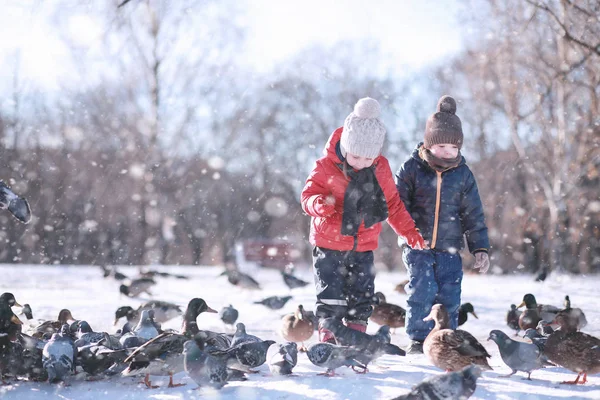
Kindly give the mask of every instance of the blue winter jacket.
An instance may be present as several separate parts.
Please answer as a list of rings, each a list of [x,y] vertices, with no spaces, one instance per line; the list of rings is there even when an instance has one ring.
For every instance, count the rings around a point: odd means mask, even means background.
[[[397,189],[407,209],[412,216],[424,239],[428,241],[431,248],[444,251],[461,250],[464,246],[463,233],[466,237],[469,250],[473,254],[479,251],[489,251],[489,242],[483,209],[476,182],[472,173],[463,157],[459,165],[443,172],[435,171],[419,155],[420,142],[409,159],[401,166],[395,176]]]

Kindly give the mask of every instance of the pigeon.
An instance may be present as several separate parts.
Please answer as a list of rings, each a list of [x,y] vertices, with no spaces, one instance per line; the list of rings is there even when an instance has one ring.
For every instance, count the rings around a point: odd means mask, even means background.
[[[285,284],[291,289],[293,289],[303,287],[309,284],[310,283],[298,278],[291,274],[281,270],[281,274]]]
[[[2,181],[0,181],[0,209],[8,209],[11,214],[22,223],[26,224],[31,221],[31,210],[29,204],[26,199],[22,198],[17,195]]]
[[[365,365],[379,357],[385,354],[404,356],[406,352],[394,344],[391,344],[390,329],[387,325],[380,327],[376,334],[370,335],[347,327],[339,320],[335,318],[325,318],[321,323],[322,327],[332,332],[335,338],[337,344],[344,346],[351,346],[361,351],[355,359]]]
[[[232,326],[237,321],[239,314],[238,310],[236,309],[230,304],[229,306],[225,307],[222,308],[219,313],[219,316],[225,325],[228,325]]]
[[[219,276],[226,275],[230,284],[247,289],[256,290],[260,290],[261,288],[259,283],[253,278],[249,275],[236,270],[226,270]]]
[[[481,375],[481,368],[475,365],[469,365],[458,371],[433,376],[426,379],[417,385],[408,393],[404,395],[396,397],[391,400],[444,400],[467,399],[472,396],[476,389],[476,381]]]
[[[131,281],[129,285],[121,284],[119,290],[123,294],[129,297],[138,297],[141,293],[146,293],[149,295],[153,294],[148,290],[157,282],[149,278],[138,278]]]
[[[101,265],[100,268],[102,269],[104,278],[108,278],[113,277],[115,280],[122,281],[130,279],[123,273],[117,271],[116,268],[108,268],[107,266]]]
[[[239,345],[244,343],[259,342],[262,340],[256,336],[247,334],[244,323],[236,323],[236,331],[233,337],[231,342],[230,347],[235,347]]]
[[[54,383],[64,380],[67,375],[74,369],[74,362],[76,355],[76,349],[73,341],[70,335],[69,324],[64,324],[59,333],[54,333],[49,341],[45,345],[43,351],[43,368],[47,371],[49,382]]]
[[[226,358],[226,364],[228,368],[249,373],[254,373],[258,372],[253,370],[250,368],[255,368],[265,363],[268,349],[276,341],[270,340],[260,340],[256,342],[247,342],[236,345],[224,350],[215,349],[211,351],[212,355]]]
[[[84,321],[77,321],[77,335],[78,339],[74,342],[76,347],[82,347],[97,343],[105,338],[104,332],[94,332],[88,322]]]
[[[489,335],[488,340],[494,341],[498,346],[501,357],[504,362],[511,370],[511,374],[500,376],[503,377],[509,377],[519,371],[526,372],[528,375],[526,379],[531,380],[531,371],[542,368],[545,364],[541,355],[541,351],[535,344],[515,341],[503,332],[499,330],[492,330]]]
[[[474,310],[473,304],[469,303],[465,303],[460,305],[458,312],[458,326],[460,326],[464,324],[468,319],[468,314],[470,313],[477,319],[479,318],[478,317]]]
[[[228,378],[228,372],[225,358],[211,355],[209,349],[205,347],[205,336],[201,332],[195,336],[194,340],[190,340],[184,343],[184,348],[183,352],[184,360],[184,369],[188,376],[200,387],[204,387],[208,386],[215,389],[220,389],[227,384]]]
[[[512,329],[515,330],[515,336],[517,336],[520,330],[519,322],[519,318],[522,312],[518,310],[515,304],[510,305],[511,309],[507,312],[506,321],[507,325]]]
[[[541,356],[544,362],[550,363],[545,354],[544,353],[545,345],[548,337],[541,334],[535,329],[530,328],[525,331],[524,336],[525,337],[531,340],[532,343],[537,346],[541,353]]]
[[[549,273],[549,268],[545,266],[541,270],[536,276],[535,281],[538,282],[544,282],[547,277]]]
[[[283,344],[278,344],[271,346],[267,352],[267,358],[270,371],[274,375],[289,375],[292,373],[292,369],[296,366],[297,362],[298,349],[296,342],[287,342]]]
[[[154,323],[153,318],[153,310],[143,310],[141,316],[140,320],[133,330],[125,334],[119,339],[121,345],[126,348],[138,347],[147,341],[159,335],[159,332]]]
[[[335,369],[344,366],[362,368],[364,371],[367,367],[355,359],[360,355],[360,350],[351,347],[334,345],[329,343],[315,343],[308,348],[307,355],[312,364],[319,367],[326,368],[326,372],[318,375],[335,376]]]
[[[254,304],[261,304],[272,310],[277,310],[283,308],[283,306],[293,297],[291,296],[286,296],[282,297],[276,296],[272,296],[264,299],[263,300],[254,302]]]

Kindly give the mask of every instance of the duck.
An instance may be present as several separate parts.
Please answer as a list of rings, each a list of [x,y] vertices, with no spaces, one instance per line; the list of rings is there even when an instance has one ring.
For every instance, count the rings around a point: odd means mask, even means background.
[[[4,292],[0,297],[0,334],[8,332],[8,329],[14,324],[19,325],[19,326],[23,324],[21,320],[16,316],[12,310],[13,306],[22,307],[16,300],[14,295],[9,292]]]
[[[378,304],[374,305],[372,313],[369,319],[381,326],[386,325],[393,329],[403,327],[405,326],[405,322],[406,310],[400,306],[391,303],[387,303],[385,295],[381,292],[376,292],[375,296],[378,300]]]
[[[38,339],[45,337],[48,337],[54,334],[59,332],[63,325],[76,320],[69,309],[60,309],[57,320],[52,320],[46,321],[42,323],[33,329],[31,336]]]
[[[294,313],[283,315],[280,333],[285,340],[291,342],[300,342],[301,344],[299,351],[306,353],[307,349],[304,342],[310,339],[314,332],[314,328],[313,321],[306,314],[303,306],[299,304]]]
[[[524,295],[522,302],[516,307],[519,308],[525,306],[527,310],[536,309],[539,317],[544,320],[548,321],[552,321],[557,313],[562,310],[561,308],[554,306],[546,304],[538,304],[534,295],[530,293]],[[537,320],[531,328],[535,328],[538,322]],[[520,327],[522,330],[526,330],[527,328]]]
[[[510,310],[507,312],[506,319],[507,326],[513,330],[515,330],[515,336],[518,336],[518,334],[521,328],[520,329],[519,322],[519,318],[522,312],[522,311],[518,310],[516,305],[515,304],[511,304],[510,306]]]
[[[475,364],[486,370],[492,369],[489,365],[487,359],[491,357],[490,355],[480,342],[468,332],[463,330],[454,330],[450,329],[450,321],[448,313],[444,306],[440,304],[434,304],[430,313],[423,321],[435,321],[435,326],[425,339],[423,346],[424,353],[435,366],[448,372],[455,372],[471,364]]]
[[[479,318],[478,317],[474,310],[474,308],[472,304],[468,302],[467,303],[461,304],[458,310],[458,326],[460,326],[464,324],[468,319],[468,315],[469,313],[473,315],[477,320]]]
[[[585,315],[581,308],[572,308],[570,298],[567,294],[564,301],[564,309],[560,312],[566,314],[571,318],[572,318],[576,325],[578,330],[580,330],[587,325],[587,320]]]
[[[577,324],[568,313],[559,312],[552,323],[556,324],[560,327],[549,335],[544,346],[544,353],[550,361],[554,364],[572,371],[578,374],[575,380],[562,382],[565,384],[585,384],[587,381],[587,374],[600,374],[600,339],[585,333],[577,331]]]
[[[12,324],[7,330],[0,335],[0,381],[4,384],[8,384],[4,379],[5,375],[16,377],[20,374],[23,364],[23,357],[22,359],[23,347],[16,339],[20,325]]]
[[[200,298],[193,298],[189,302],[185,312],[180,333],[172,332],[164,332],[148,341],[140,346],[129,355],[123,362],[131,364],[121,375],[128,376],[144,373],[145,377],[143,383],[149,388],[156,388],[149,379],[150,375],[169,376],[169,382],[168,387],[175,387],[183,385],[173,383],[173,375],[183,371],[184,369],[184,343],[196,336],[200,332],[197,325],[196,319],[200,314],[205,312],[216,313],[216,311],[208,306],[204,300]],[[145,310],[141,312],[144,319],[144,313],[151,313],[153,310]]]
[[[542,318],[539,313],[538,307],[534,295],[528,294],[524,296],[523,302],[517,307],[517,309],[521,307],[526,306],[526,308],[519,316],[518,322],[520,330],[524,331],[531,328],[535,328],[539,322]]]

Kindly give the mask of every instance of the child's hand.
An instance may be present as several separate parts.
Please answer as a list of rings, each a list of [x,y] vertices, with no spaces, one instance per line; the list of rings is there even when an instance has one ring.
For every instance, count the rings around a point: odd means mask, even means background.
[[[479,269],[482,274],[487,272],[490,266],[490,263],[488,253],[481,251],[475,254],[475,262],[474,269]]]
[[[427,244],[424,240],[420,233],[416,229],[405,235],[405,239],[408,246],[415,250],[422,250],[426,248]]]
[[[322,216],[326,217],[332,215],[335,211],[335,197],[331,195],[327,195],[329,196],[320,196],[317,201],[317,204],[320,210],[319,211]]]

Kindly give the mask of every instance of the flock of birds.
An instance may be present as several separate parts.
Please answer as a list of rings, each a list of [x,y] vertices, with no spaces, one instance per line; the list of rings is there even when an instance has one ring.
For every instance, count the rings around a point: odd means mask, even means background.
[[[406,312],[401,306],[389,303],[382,292],[377,292],[371,320],[381,326],[375,334],[362,333],[347,327],[339,320],[329,317],[320,324],[334,334],[336,344],[316,342],[308,347],[304,344],[316,333],[318,322],[314,314],[298,304],[294,312],[282,316],[279,332],[285,342],[278,343],[247,333],[245,325],[238,321],[239,313],[231,304],[216,312],[201,298],[192,298],[184,310],[176,304],[155,300],[145,302],[136,309],[129,306],[119,307],[115,312],[115,326],[125,317],[124,325],[114,334],[94,331],[88,322],[75,319],[69,309],[60,310],[57,320],[47,321],[27,329],[12,308],[21,306],[21,314],[29,320],[33,319],[33,311],[28,304],[20,305],[13,294],[7,292],[0,295],[0,376],[4,385],[10,378],[67,383],[73,374],[83,372],[91,379],[103,379],[118,375],[143,377],[143,385],[154,389],[150,376],[169,376],[169,387],[180,386],[173,381],[173,375],[183,371],[200,387],[222,388],[227,382],[244,380],[265,362],[273,375],[292,375],[300,353],[305,353],[310,362],[325,371],[319,375],[334,376],[336,369],[346,366],[362,374],[382,355],[405,356],[405,351],[391,342],[391,330],[404,327]],[[538,304],[533,294],[526,294],[519,306],[513,304],[507,314],[506,323],[517,335],[524,330],[524,339],[515,340],[501,330],[492,330],[487,338],[497,345],[503,362],[512,370],[508,376],[524,371],[530,380],[532,371],[549,366],[561,366],[578,374],[575,380],[563,383],[582,384],[587,382],[587,375],[600,373],[600,340],[579,330],[588,324],[582,309],[572,307],[568,295],[562,308]],[[411,392],[395,399],[444,399],[467,398],[472,395],[482,371],[491,369],[488,360],[491,356],[474,336],[462,329],[451,329],[448,313],[442,305],[436,304],[426,319],[434,321],[435,326],[423,343],[424,353],[433,365],[447,372],[427,379],[413,388]],[[188,280],[186,276],[153,271],[140,271],[140,277],[131,279],[114,269],[103,268],[104,277],[120,281],[119,293],[131,297],[149,294],[157,276]],[[203,313],[216,313],[233,334],[199,329],[197,319]],[[223,274],[231,284],[248,289],[260,289],[258,282],[248,275],[234,270],[226,270]],[[282,309],[293,297],[289,295],[268,297],[253,303],[274,310]],[[459,308],[459,325],[464,325],[469,316],[478,317],[472,304],[464,303]],[[309,284],[287,272],[282,272],[282,280],[291,290]],[[183,317],[181,330],[161,329],[161,324],[179,316]],[[395,290],[402,291],[402,283]]]

